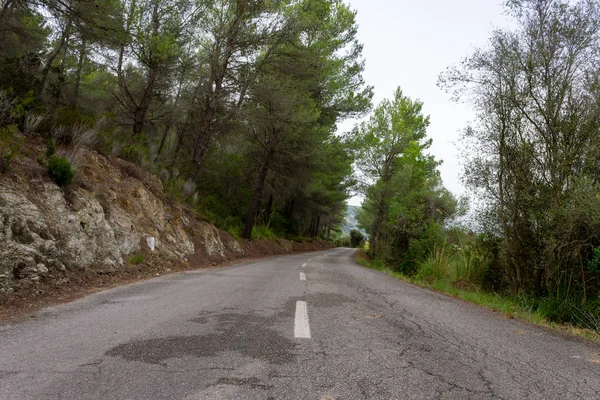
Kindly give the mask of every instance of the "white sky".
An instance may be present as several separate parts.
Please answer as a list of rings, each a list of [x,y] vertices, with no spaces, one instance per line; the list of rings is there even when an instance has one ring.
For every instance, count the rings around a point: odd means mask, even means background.
[[[436,86],[438,75],[448,67],[457,64],[477,47],[484,47],[493,29],[507,25],[507,17],[503,14],[502,0],[348,0],[352,8],[357,10],[358,38],[364,45],[363,54],[366,60],[366,69],[363,76],[368,84],[374,86],[374,106],[385,98],[390,98],[399,85],[405,94],[414,99],[420,99],[424,104],[424,113],[432,118],[427,135],[434,140],[429,152],[444,161],[440,169],[445,186],[456,195],[464,194],[465,190],[460,180],[461,169],[457,141],[460,132],[475,115],[468,104],[457,104],[442,90]],[[341,132],[350,130],[356,121],[346,121],[338,127]],[[351,198],[350,204],[359,205],[360,198]]]

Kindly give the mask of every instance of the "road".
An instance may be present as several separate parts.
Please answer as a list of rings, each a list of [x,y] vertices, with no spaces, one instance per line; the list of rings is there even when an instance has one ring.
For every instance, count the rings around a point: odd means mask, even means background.
[[[564,338],[480,307],[416,287],[354,263],[351,249],[332,250],[276,257],[235,266],[175,274],[98,293],[72,303],[42,310],[24,321],[0,324],[0,399],[421,399],[489,399],[600,399],[600,347],[577,340]]]

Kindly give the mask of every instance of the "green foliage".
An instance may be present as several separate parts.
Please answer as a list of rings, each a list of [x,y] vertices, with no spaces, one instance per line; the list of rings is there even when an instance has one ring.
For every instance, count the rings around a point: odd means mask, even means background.
[[[595,247],[593,250],[592,256],[590,260],[587,265],[589,271],[593,272],[594,273],[600,273],[600,245],[599,247]]]
[[[408,244],[405,251],[395,258],[390,260],[399,260],[397,269],[404,274],[410,275],[415,273],[420,263],[428,259],[431,253],[436,253],[436,248],[444,249],[446,245],[445,240],[445,233],[443,229],[439,224],[432,223],[422,230],[416,235],[408,240]]]
[[[576,298],[585,303],[594,299],[600,288],[597,273],[598,258],[595,250],[600,244],[599,202],[600,156],[599,128],[596,85],[581,85],[580,75],[596,81],[600,75],[595,61],[600,55],[600,2],[558,0],[545,2],[527,1],[506,2],[507,14],[514,19],[510,27],[493,31],[487,46],[466,57],[460,66],[450,69],[440,77],[442,85],[456,95],[466,94],[477,109],[477,120],[464,131],[463,144],[466,168],[465,181],[480,199],[479,223],[486,233],[499,239],[496,271],[501,271],[505,290],[548,300],[544,308],[544,315],[555,307],[557,315],[550,318],[559,320],[571,313],[570,308],[562,305],[573,301],[551,300]]]
[[[260,225],[256,225],[258,226],[254,226],[252,233],[252,240],[262,240],[260,239],[274,240],[278,238],[278,236],[268,227]]]
[[[131,256],[130,256],[128,261],[130,265],[138,265],[143,263],[144,261],[143,256],[140,254],[135,254]]]
[[[350,241],[350,246],[356,248],[361,248],[364,244],[365,237],[364,236],[360,231],[356,229],[352,229],[349,233]]]
[[[53,155],[48,160],[48,170],[53,181],[60,186],[70,185],[72,183],[75,172],[72,168],[71,164],[65,157]]]
[[[419,263],[425,260],[435,244],[440,242],[442,224],[453,217],[457,210],[457,201],[441,184],[441,179],[437,168],[440,163],[424,152],[432,143],[425,138],[430,119],[422,114],[423,103],[405,97],[398,87],[393,100],[384,100],[375,110],[371,118],[356,128],[349,139],[354,152],[359,170],[365,181],[362,186],[366,199],[357,217],[361,226],[369,232],[373,256],[397,265],[405,273],[414,273]]]
[[[45,155],[47,160],[48,160],[54,155],[55,155],[57,148],[55,143],[53,139],[49,138],[46,141],[46,148]]]
[[[237,240],[240,240],[242,237],[243,227],[240,222],[240,224],[232,225],[228,225],[226,229],[226,230],[231,236]]]
[[[22,124],[27,114],[33,111],[40,106],[32,90],[26,92],[15,98],[11,105],[10,113],[13,120],[18,121]],[[13,91],[10,89],[9,93]]]
[[[147,145],[145,142],[147,141],[147,137],[142,136],[133,141],[131,141],[120,148],[118,155],[122,158],[128,161],[139,164],[143,164],[148,162],[149,158],[149,150]]]
[[[14,125],[0,128],[0,173],[5,173],[9,171],[11,164],[19,154],[24,140],[18,135],[16,126]]]
[[[351,240],[349,235],[346,235],[339,237],[335,242],[336,247],[347,247],[345,248],[353,247],[351,244]]]

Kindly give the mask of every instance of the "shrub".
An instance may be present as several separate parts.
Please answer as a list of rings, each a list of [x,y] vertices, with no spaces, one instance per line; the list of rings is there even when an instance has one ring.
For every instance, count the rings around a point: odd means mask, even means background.
[[[48,170],[53,181],[60,186],[69,185],[72,183],[74,175],[74,170],[73,170],[70,162],[66,158],[62,156],[58,156],[54,155],[48,159]]]
[[[452,264],[445,244],[440,246],[435,245],[433,251],[425,260],[420,263],[415,275],[417,279],[428,281],[443,280],[453,280],[455,271]]]
[[[256,225],[258,226],[254,226],[252,233],[252,240],[268,239],[271,240],[277,239],[277,235],[269,228],[265,226]]]
[[[22,144],[22,140],[15,134],[16,126],[12,125],[5,128],[0,128],[0,173],[5,173],[9,171],[11,163],[18,154],[21,148]]]
[[[243,227],[241,223],[237,223],[237,221],[235,221],[236,223],[227,224],[225,229],[231,236],[237,240],[240,240],[242,237]]]
[[[430,223],[419,237],[409,239],[407,251],[399,256],[400,264],[396,267],[397,271],[410,276],[416,274],[419,269],[421,263],[427,261],[430,255],[436,252],[436,249],[441,249],[446,247],[446,239],[443,227],[436,223]]]
[[[339,247],[351,247],[351,241],[350,236],[346,235],[345,235],[336,240],[336,246]]]
[[[46,142],[46,152],[45,154],[48,159],[53,156],[56,152],[57,148],[55,143],[53,139],[49,138],[48,138]]]
[[[350,239],[351,247],[356,248],[362,247],[365,239],[363,235],[360,231],[356,229],[352,229],[350,232]]]
[[[142,263],[143,263],[143,256],[140,254],[135,254],[130,257],[128,261],[129,261],[129,264],[134,265],[138,265]]]

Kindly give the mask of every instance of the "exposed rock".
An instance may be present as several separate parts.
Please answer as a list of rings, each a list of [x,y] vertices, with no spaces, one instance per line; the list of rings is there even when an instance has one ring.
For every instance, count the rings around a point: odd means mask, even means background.
[[[161,259],[185,262],[196,249],[188,233],[195,229],[192,217],[186,217],[181,209],[166,204],[162,199],[162,184],[154,177],[121,160],[107,158],[91,151],[86,151],[84,164],[78,170],[79,180],[86,184],[63,189],[54,184],[41,169],[15,179],[0,175],[0,290],[8,291],[22,280],[39,281],[50,275],[57,277],[69,271],[85,271],[108,272],[123,268],[130,254],[145,250],[140,246],[143,237],[149,249]],[[209,224],[202,222],[201,232],[207,232],[209,254],[218,253],[222,255],[233,245],[233,251],[240,252],[237,242],[226,245],[220,241],[216,228],[204,226]],[[135,172],[135,177],[130,175],[131,170]],[[172,215],[181,215],[180,220]]]

